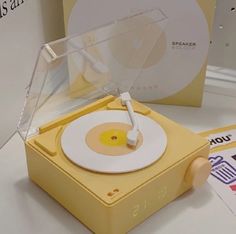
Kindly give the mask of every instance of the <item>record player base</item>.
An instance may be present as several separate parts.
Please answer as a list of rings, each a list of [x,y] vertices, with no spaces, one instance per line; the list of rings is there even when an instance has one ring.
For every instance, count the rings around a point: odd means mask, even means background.
[[[54,154],[48,150],[38,146],[35,141],[40,135],[32,138],[25,142],[28,170],[29,176],[33,182],[37,184],[71,213],[93,232],[99,234],[122,234],[126,233],[134,227],[142,222],[154,213],[166,205],[191,188],[205,181],[210,169],[207,158],[209,153],[209,145],[207,141],[199,136],[185,129],[164,117],[158,114],[160,123],[167,133],[169,140],[169,145],[165,153],[161,159],[152,165],[139,171],[129,173],[113,175],[91,172],[76,166],[58,153]],[[55,131],[52,127],[47,131]],[[171,159],[176,154],[176,160]],[[155,115],[155,112],[146,115]],[[172,133],[169,129],[173,129],[173,138]],[[181,137],[176,138],[177,134]],[[182,148],[186,145],[185,149]],[[98,107],[104,109],[104,107]]]

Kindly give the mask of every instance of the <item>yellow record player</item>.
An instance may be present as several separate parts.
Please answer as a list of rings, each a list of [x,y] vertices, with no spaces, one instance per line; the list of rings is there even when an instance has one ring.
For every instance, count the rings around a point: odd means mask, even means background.
[[[151,9],[144,12],[137,12],[133,15],[126,18],[117,20],[115,24],[123,24],[119,32],[111,30],[114,25],[110,24],[83,35],[66,38],[47,44],[41,49],[31,82],[18,129],[25,142],[29,178],[54,198],[92,231],[99,234],[120,234],[125,233],[142,222],[155,212],[191,188],[199,186],[205,182],[210,172],[210,165],[208,161],[209,145],[208,141],[177,124],[152,110],[148,107],[131,99],[129,92],[132,86],[143,70],[143,66],[153,48],[158,42],[160,35],[155,35],[147,40],[146,35],[151,33],[154,24],[160,24],[163,28],[168,17],[159,9]],[[107,43],[115,43],[135,33],[142,35],[139,41],[135,41],[133,45],[136,49],[131,53],[127,53],[127,58],[132,64],[136,64],[135,68],[130,69],[115,61],[115,58],[102,58],[100,51],[107,49]],[[137,29],[136,22],[140,22],[140,17],[149,17],[149,21],[142,22]],[[70,78],[75,76],[79,78],[76,87],[70,82]]]

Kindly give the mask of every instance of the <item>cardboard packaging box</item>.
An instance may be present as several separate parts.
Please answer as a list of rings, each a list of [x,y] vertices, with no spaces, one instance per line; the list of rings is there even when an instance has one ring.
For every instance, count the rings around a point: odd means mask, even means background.
[[[68,35],[82,33],[128,15],[132,12],[137,12],[155,7],[160,9],[167,19],[165,26],[157,24],[152,33],[161,33],[160,39],[157,44],[153,47],[153,51],[143,66],[143,72],[136,81],[131,91],[133,97],[139,101],[153,103],[195,106],[201,106],[202,101],[210,37],[215,8],[215,0],[203,1],[205,0],[180,0],[176,1],[164,0],[149,0],[145,1],[137,0],[122,0],[118,1],[114,0],[100,0],[99,3],[95,0],[64,0],[64,16],[66,31]],[[140,38],[140,34],[135,34],[130,38],[128,38],[119,45],[115,43],[102,55],[105,58],[112,57],[119,63],[131,70],[136,69],[135,65],[126,60],[127,54],[143,47],[139,42]],[[114,54],[119,55],[114,58]],[[118,49],[120,53],[116,53]],[[144,21],[149,19],[142,19]],[[120,30],[115,28],[113,30]]]

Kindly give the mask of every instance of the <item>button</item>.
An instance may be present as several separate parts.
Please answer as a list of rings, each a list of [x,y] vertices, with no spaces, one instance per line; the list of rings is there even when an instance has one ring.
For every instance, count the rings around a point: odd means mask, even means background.
[[[210,162],[206,159],[202,157],[201,157],[194,159],[194,160],[190,165],[185,176],[185,180],[186,182],[191,184],[194,188],[197,188],[201,186],[205,183],[211,172],[211,166]]]

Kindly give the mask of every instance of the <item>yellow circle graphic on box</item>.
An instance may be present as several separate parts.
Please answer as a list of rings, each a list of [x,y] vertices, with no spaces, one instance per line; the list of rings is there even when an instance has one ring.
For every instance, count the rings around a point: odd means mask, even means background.
[[[100,136],[100,141],[103,145],[110,146],[122,146],[127,144],[127,132],[119,129],[110,129],[110,130],[103,132]]]

